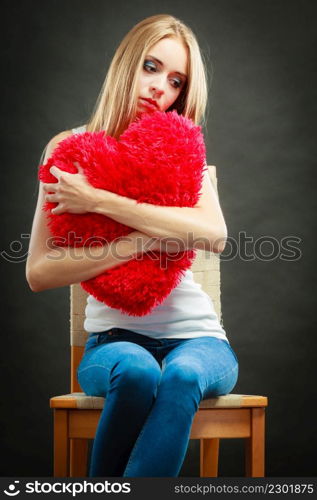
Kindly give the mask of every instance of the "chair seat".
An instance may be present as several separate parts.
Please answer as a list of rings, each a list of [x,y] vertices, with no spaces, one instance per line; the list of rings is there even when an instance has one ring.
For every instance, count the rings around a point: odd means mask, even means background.
[[[227,408],[263,407],[267,406],[268,402],[267,397],[255,395],[229,394],[213,398],[202,400],[198,409]],[[102,410],[104,406],[105,398],[93,396],[88,396],[82,392],[74,392],[69,394],[52,397],[50,400],[50,407],[58,409],[90,409]]]

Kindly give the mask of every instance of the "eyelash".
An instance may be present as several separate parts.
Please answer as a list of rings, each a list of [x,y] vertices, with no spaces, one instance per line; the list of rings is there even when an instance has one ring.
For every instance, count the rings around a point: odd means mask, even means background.
[[[156,70],[157,68],[154,62],[150,60],[145,60],[143,67],[145,71],[150,72],[152,72],[147,69],[149,67],[148,64],[150,64],[150,67],[155,69]],[[175,86],[173,85],[174,88],[180,88],[183,82],[180,80],[173,80],[177,85]]]

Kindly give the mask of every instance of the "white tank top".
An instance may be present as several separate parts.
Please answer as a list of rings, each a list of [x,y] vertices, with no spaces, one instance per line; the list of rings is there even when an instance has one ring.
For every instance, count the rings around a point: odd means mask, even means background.
[[[203,291],[200,284],[194,282],[193,272],[188,268],[180,282],[165,299],[161,304],[152,309],[150,313],[142,317],[131,316],[109,306],[89,295],[87,299],[84,327],[86,331],[98,333],[113,328],[123,328],[155,338],[192,338],[205,336],[216,337],[228,341],[225,330],[221,326],[212,301],[208,294]],[[83,126],[73,129],[73,133],[82,133],[87,129]]]

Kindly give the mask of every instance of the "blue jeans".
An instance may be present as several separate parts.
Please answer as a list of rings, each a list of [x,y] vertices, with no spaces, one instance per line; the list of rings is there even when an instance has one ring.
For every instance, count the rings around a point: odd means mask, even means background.
[[[234,388],[238,377],[238,362],[236,356],[228,342],[214,337],[203,337],[187,339],[155,339],[131,331],[118,328],[113,328],[105,332],[91,334],[87,341],[84,354],[77,373],[80,386],[87,395],[105,397],[106,401],[98,425],[92,451],[89,477],[177,477],[183,463],[188,446],[192,422],[201,400],[227,394]]]

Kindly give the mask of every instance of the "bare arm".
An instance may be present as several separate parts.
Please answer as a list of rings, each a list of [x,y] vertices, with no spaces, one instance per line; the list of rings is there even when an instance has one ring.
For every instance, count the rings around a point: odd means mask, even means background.
[[[227,233],[226,226],[216,193],[211,183],[207,168],[204,175],[201,197],[195,207],[158,206],[146,203],[139,203],[135,200],[107,191],[97,190],[95,206],[93,211],[110,217],[115,220],[145,233],[153,237],[175,239],[181,242],[185,242],[185,246],[191,246],[209,251],[218,252],[223,250]]]
[[[143,252],[143,246],[149,243],[150,238],[146,235],[137,231],[131,233],[128,237],[119,239],[102,247],[82,248],[68,248],[54,247],[52,243],[52,236],[47,226],[45,213],[42,209],[45,198],[45,194],[42,183],[40,183],[38,200],[33,223],[29,249],[29,253],[26,265],[26,277],[30,287],[35,292],[68,285],[95,277],[108,269],[121,264],[133,258]],[[72,133],[68,131],[60,134],[52,139],[48,145],[44,161],[49,157],[59,142]],[[150,248],[155,250],[155,245]]]
[[[88,184],[81,170],[76,174],[65,173],[56,167],[51,167],[51,172],[59,181],[55,184],[44,184],[45,192],[55,192],[45,196],[48,201],[57,202],[58,206],[53,211],[57,214],[68,212],[79,213],[94,212],[104,215],[144,233],[151,237],[172,239],[178,242],[180,249],[191,247],[217,252],[223,251],[227,235],[227,229],[216,192],[212,185],[207,168],[205,169],[200,199],[195,207],[160,206],[147,203],[139,203],[135,200],[106,190],[96,189]]]

